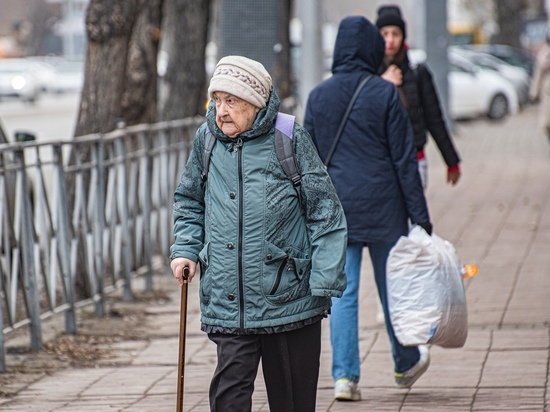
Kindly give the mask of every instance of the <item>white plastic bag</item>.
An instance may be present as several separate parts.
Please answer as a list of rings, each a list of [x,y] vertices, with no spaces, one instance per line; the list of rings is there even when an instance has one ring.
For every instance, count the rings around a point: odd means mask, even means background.
[[[436,235],[429,236],[420,226],[414,226],[407,237],[402,236],[390,252],[387,263],[387,287],[390,318],[397,338],[403,346],[414,346],[424,344],[432,344],[448,348],[462,347],[466,341],[468,329],[466,298],[461,273],[462,267],[452,244]]]

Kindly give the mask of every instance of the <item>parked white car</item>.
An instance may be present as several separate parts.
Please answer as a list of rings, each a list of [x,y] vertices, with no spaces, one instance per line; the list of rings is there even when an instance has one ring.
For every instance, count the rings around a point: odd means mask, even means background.
[[[486,53],[494,56],[514,66],[522,68],[527,71],[530,76],[532,76],[535,59],[532,53],[525,49],[512,47],[507,45],[497,44],[478,44],[474,45],[463,45],[459,47],[474,51]]]
[[[39,81],[42,91],[47,93],[50,92],[51,87],[56,78],[56,65],[66,60],[62,58],[50,56],[29,56],[24,59],[28,68]]]
[[[448,55],[449,63],[448,84],[449,90],[449,111],[450,117],[457,120],[485,116],[493,120],[502,120],[508,115],[517,113],[519,109],[519,99],[518,94],[513,84],[496,71],[481,68],[472,63],[465,58],[451,51]],[[423,50],[413,49],[408,53],[413,64],[422,62],[426,60],[426,54]]]
[[[30,63],[32,72],[40,79],[44,91],[51,93],[76,93],[81,92],[84,82],[85,60],[70,60],[57,56],[32,56],[26,58]]]
[[[478,52],[462,48],[453,47],[450,51],[464,57],[474,64],[482,68],[496,71],[511,82],[514,86],[518,95],[520,107],[521,106],[528,102],[528,96],[530,81],[530,76],[527,70],[510,64],[496,57],[486,53]]]
[[[495,71],[484,69],[473,64],[462,57],[449,52],[449,109],[451,116],[455,119],[470,118],[484,115],[493,120],[502,120],[508,115],[517,113],[519,109],[519,99],[515,88],[511,82]]]
[[[21,99],[26,102],[34,103],[41,93],[41,85],[39,81],[30,69],[28,62],[23,59],[11,58],[0,59],[0,98],[9,97],[13,97]]]
[[[83,87],[84,83],[85,63],[82,61],[65,61],[55,66],[55,76],[49,89],[49,91],[56,93],[80,93]]]

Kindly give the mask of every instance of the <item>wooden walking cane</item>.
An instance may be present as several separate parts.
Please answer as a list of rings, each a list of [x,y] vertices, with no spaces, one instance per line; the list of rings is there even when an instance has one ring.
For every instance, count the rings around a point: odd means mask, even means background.
[[[179,351],[178,364],[178,376],[177,399],[176,412],[183,412],[184,377],[185,359],[186,328],[187,312],[188,281],[187,281],[189,274],[189,267],[185,266],[183,270],[182,279],[183,277],[183,283],[181,287],[180,319]]]

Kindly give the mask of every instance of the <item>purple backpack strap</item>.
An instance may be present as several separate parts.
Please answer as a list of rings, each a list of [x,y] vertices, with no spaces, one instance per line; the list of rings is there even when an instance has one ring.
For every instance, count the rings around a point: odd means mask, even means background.
[[[280,164],[287,177],[292,183],[297,194],[302,213],[303,214],[306,212],[302,201],[301,190],[301,174],[294,154],[293,141],[292,142],[295,116],[279,112],[275,122],[275,128],[274,141],[276,154]]]
[[[291,139],[293,138],[293,129],[295,120],[295,116],[279,112],[276,119],[275,124],[275,128],[280,131]]]

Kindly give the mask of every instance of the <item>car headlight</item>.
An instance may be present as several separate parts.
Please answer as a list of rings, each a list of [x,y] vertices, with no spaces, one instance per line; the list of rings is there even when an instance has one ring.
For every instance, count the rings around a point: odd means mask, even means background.
[[[18,76],[14,76],[11,81],[11,84],[14,90],[22,90],[26,85],[26,80],[23,76],[17,75]]]

